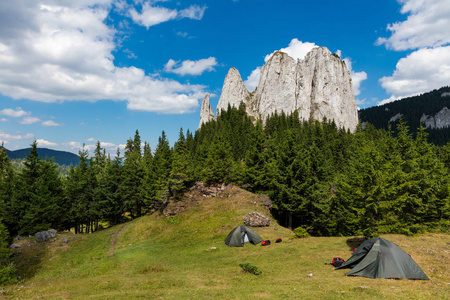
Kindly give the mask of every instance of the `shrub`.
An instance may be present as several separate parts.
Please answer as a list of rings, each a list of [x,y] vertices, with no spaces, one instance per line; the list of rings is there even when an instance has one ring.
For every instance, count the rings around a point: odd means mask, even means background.
[[[255,275],[260,275],[262,272],[257,267],[252,265],[249,263],[245,263],[243,264],[239,264],[239,266],[243,269],[243,273],[251,273]]]
[[[306,229],[302,227],[298,227],[293,231],[295,235],[295,237],[300,238],[305,238],[310,236]]]

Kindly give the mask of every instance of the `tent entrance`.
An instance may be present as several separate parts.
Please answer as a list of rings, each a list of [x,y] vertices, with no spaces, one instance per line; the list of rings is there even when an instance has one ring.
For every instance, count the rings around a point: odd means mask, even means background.
[[[250,242],[248,236],[246,232],[244,235],[244,243],[249,243]]]

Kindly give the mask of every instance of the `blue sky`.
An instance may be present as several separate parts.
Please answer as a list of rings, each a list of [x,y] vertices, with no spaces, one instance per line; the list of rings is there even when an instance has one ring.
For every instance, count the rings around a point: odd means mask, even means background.
[[[281,49],[299,60],[313,47],[322,46],[340,54],[351,70],[358,107],[364,108],[425,92],[450,84],[450,4],[447,0],[312,1],[284,0],[79,0],[18,0],[0,2],[0,139],[9,150],[26,148],[36,139],[39,146],[77,153],[82,145],[92,150],[98,140],[111,155],[124,145],[139,130],[142,141],[147,141],[153,149],[163,129],[173,145],[181,127],[194,133],[198,126],[201,101],[207,93],[211,94],[211,105],[215,110],[224,80],[230,66],[238,69],[247,87],[252,90],[257,83],[259,69],[270,54]]]

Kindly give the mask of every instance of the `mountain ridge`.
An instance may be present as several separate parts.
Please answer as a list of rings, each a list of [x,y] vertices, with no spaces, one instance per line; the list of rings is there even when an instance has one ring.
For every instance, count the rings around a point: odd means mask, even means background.
[[[72,164],[72,165],[77,166],[80,160],[77,155],[71,152],[51,149],[42,147],[44,148],[37,148],[39,158],[44,159],[47,157],[49,158],[53,158],[55,163],[68,166]],[[5,148],[8,158],[13,159],[25,159],[27,154],[29,154],[31,148],[27,148],[15,150],[10,150]]]

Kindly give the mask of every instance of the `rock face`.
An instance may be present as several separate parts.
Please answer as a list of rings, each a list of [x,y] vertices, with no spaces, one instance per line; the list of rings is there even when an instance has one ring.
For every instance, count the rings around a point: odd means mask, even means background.
[[[440,129],[450,127],[450,110],[446,107],[443,108],[443,109],[438,112],[435,116],[430,116],[423,114],[420,120],[421,124],[422,122],[426,128],[436,129]]]
[[[249,213],[244,219],[244,224],[248,226],[258,227],[262,227],[269,226],[270,224],[270,218],[265,217],[263,214],[256,212],[251,212],[253,213]]]
[[[57,231],[53,229],[50,229],[46,231],[37,232],[35,235],[36,241],[41,242],[46,241],[56,236]]]
[[[200,112],[200,121],[198,129],[199,128],[200,128],[202,124],[206,123],[212,120],[214,120],[214,113],[209,102],[210,96],[209,92],[205,97],[202,103],[201,111]]]
[[[260,80],[256,90],[251,93],[246,89],[239,73],[235,68],[231,68],[225,79],[222,91],[217,108],[217,115],[223,109],[227,109],[228,105],[239,108],[240,102],[244,103],[247,114],[256,118],[262,119],[264,123],[270,115],[276,112],[290,114],[297,111],[301,120],[307,120],[311,118],[321,121],[325,118],[329,120],[334,120],[337,126],[354,131],[358,123],[357,108],[352,85],[351,75],[345,64],[338,56],[333,54],[326,48],[315,48],[306,55],[304,60],[296,60],[285,53],[277,51],[261,69]]]

